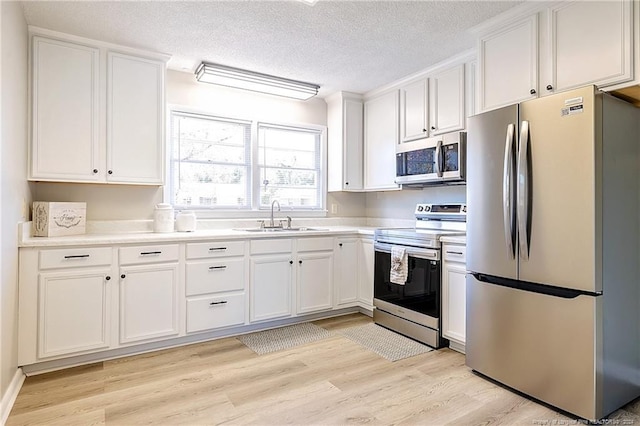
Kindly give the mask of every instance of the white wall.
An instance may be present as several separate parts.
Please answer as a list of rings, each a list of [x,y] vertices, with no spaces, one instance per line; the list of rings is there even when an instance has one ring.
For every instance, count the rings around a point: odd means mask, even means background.
[[[326,125],[326,103],[321,99],[313,99],[304,102],[196,82],[194,74],[168,70],[166,81],[166,100],[169,105],[177,105],[230,117],[257,120],[267,120],[275,122],[304,123]],[[162,188],[139,186],[50,183],[41,182],[35,184],[34,199],[41,201],[87,201],[87,219],[92,220],[109,220],[148,219],[152,218],[154,205],[162,200]],[[329,212],[331,204],[337,204],[338,216],[364,216],[365,194],[346,194],[329,194],[326,199]]]
[[[398,191],[393,191],[368,193],[366,197],[366,217],[377,218],[415,219],[414,212],[415,205],[418,203],[437,203],[460,202],[466,202],[466,185],[455,186],[429,187],[415,190],[405,189]]]
[[[26,180],[27,150],[27,70],[28,43],[27,28],[20,3],[3,1],[0,5],[1,9],[1,31],[0,69],[2,86],[0,92],[0,242],[0,316],[0,394],[3,398],[17,370],[17,271],[18,267],[17,230],[17,223],[26,219],[23,206],[31,202],[29,186]]]

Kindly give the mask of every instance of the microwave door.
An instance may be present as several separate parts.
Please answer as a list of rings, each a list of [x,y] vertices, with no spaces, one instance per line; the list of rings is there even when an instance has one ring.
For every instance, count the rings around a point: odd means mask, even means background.
[[[438,158],[436,146],[431,147],[423,147],[415,149],[406,149],[402,152],[396,153],[396,183],[401,184],[419,183],[427,181],[438,180],[438,167],[437,158]]]

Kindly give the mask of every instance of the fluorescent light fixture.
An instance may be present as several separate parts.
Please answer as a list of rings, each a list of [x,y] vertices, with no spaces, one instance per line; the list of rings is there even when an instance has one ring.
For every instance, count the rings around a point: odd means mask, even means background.
[[[287,97],[302,100],[306,100],[316,95],[320,86],[315,84],[297,81],[259,73],[216,64],[202,62],[197,69],[195,74],[198,81],[230,87]]]

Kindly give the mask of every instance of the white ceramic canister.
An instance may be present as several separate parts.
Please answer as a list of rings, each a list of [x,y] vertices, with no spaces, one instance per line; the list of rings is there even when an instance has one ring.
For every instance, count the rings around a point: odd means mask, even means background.
[[[160,203],[155,206],[154,215],[154,232],[163,233],[174,232],[174,211],[171,205],[166,203]]]
[[[182,232],[192,232],[196,230],[196,216],[194,211],[183,210],[179,212],[176,216],[176,227],[177,231]]]

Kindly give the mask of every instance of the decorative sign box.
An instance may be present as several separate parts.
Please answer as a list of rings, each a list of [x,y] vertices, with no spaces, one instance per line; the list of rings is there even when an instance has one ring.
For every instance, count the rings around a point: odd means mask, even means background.
[[[40,236],[47,237],[85,234],[86,230],[86,202],[43,202],[37,201],[33,203],[33,220],[34,236]]]

